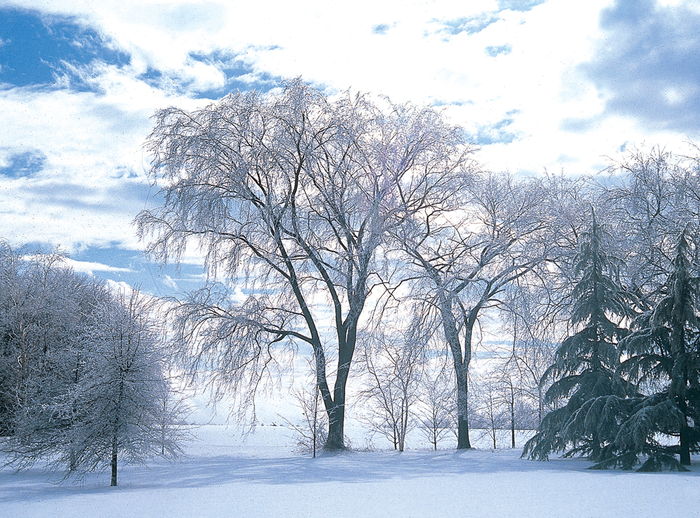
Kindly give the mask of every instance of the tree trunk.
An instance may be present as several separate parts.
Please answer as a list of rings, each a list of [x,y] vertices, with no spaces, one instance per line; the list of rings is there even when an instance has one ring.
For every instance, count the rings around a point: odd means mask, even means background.
[[[690,428],[686,426],[683,426],[680,431],[680,464],[684,466],[691,465],[690,448]]]
[[[469,434],[468,413],[468,388],[467,367],[462,365],[457,370],[457,422],[458,426],[457,445],[457,449],[471,449]]]
[[[112,446],[111,469],[111,481],[110,486],[117,486],[117,458],[118,460],[117,451],[117,443],[115,438]]]
[[[357,333],[356,328],[357,324],[356,321],[349,323],[345,329],[339,327],[339,351],[337,375],[334,387],[333,401],[331,406],[326,405],[329,421],[329,431],[326,443],[324,446],[324,451],[341,451],[347,449],[344,443],[344,426],[346,391],[346,387],[349,375],[350,367],[355,349]],[[317,377],[320,368],[317,364]],[[323,375],[325,383],[325,364]]]
[[[464,352],[461,344],[458,330],[452,310],[454,295],[448,295],[443,291],[439,299],[439,306],[445,338],[452,354],[457,386],[457,410],[458,440],[457,449],[470,449],[468,417],[468,375],[471,358],[471,347],[472,331],[478,309],[472,309],[465,321]]]
[[[329,431],[324,450],[327,451],[342,451],[346,449],[344,442],[344,428],[345,408],[346,386],[349,373],[349,367],[351,359],[351,355],[348,357],[342,353],[345,351],[341,349],[338,364],[338,372],[334,388],[334,393],[333,404],[328,412],[329,424]]]
[[[70,452],[69,471],[74,473],[77,469],[77,460],[76,456],[75,449],[72,443],[70,445]]]
[[[329,422],[329,429],[327,439],[323,449],[326,451],[341,451],[346,449],[344,442],[344,404],[340,404],[336,401],[333,406],[328,412]]]
[[[464,418],[460,416],[458,419],[458,440],[457,449],[471,449],[469,434],[468,419]]]

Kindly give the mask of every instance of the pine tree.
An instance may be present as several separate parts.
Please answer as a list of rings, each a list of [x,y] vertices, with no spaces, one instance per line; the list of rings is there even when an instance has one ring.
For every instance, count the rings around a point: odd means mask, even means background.
[[[545,461],[551,452],[566,451],[565,456],[585,455],[595,462],[609,455],[609,446],[617,431],[619,413],[623,410],[620,401],[635,393],[634,387],[615,373],[619,360],[617,345],[628,331],[619,324],[629,315],[633,299],[621,286],[619,280],[620,260],[605,251],[611,237],[598,223],[593,212],[591,230],[582,234],[573,267],[574,276],[578,279],[571,292],[573,302],[571,324],[578,331],[564,340],[556,352],[554,363],[544,373],[541,384],[553,381],[545,396],[545,403],[564,403],[544,417],[536,435],[526,443],[522,456]]]
[[[693,250],[686,230],[681,235],[676,246],[671,271],[662,289],[662,297],[653,308],[639,316],[633,323],[633,332],[620,343],[621,353],[627,357],[620,367],[620,371],[649,389],[650,394],[634,399],[631,415],[622,425],[614,442],[620,453],[601,468],[613,464],[625,464],[630,467],[637,463],[639,454],[649,457],[640,470],[655,471],[665,468],[683,470],[682,466],[691,464],[690,452],[700,450],[700,278],[693,276],[690,255]],[[658,440],[660,434],[677,438],[677,445],[669,446]],[[673,457],[679,453],[680,463]]]

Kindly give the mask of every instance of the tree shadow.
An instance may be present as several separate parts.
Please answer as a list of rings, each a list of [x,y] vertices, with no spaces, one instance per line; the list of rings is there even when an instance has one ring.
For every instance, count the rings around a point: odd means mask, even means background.
[[[207,457],[190,457],[171,464],[157,463],[149,467],[139,466],[126,466],[120,474],[120,486],[110,489],[106,474],[92,474],[77,483],[55,483],[59,478],[54,475],[53,480],[39,467],[20,473],[0,472],[0,500],[10,502],[64,498],[78,495],[94,495],[160,489],[204,488],[229,484],[289,485],[323,483],[352,483],[363,484],[396,479],[407,480],[421,478],[452,478],[458,475],[472,474],[476,476],[503,473],[509,473],[524,476],[538,472],[581,472],[596,476],[635,476],[633,472],[617,470],[603,471],[587,471],[591,463],[580,459],[554,459],[548,462],[527,461],[518,458],[519,450],[482,450],[452,451],[438,451],[376,452],[348,452],[321,455],[315,459],[300,456],[268,458],[229,454]],[[673,476],[700,476],[697,460],[691,472]]]

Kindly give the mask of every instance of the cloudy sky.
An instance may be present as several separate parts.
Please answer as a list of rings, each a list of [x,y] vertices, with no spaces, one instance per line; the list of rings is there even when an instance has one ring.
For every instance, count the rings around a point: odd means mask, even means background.
[[[331,95],[345,89],[388,95],[392,100],[438,105],[481,146],[480,161],[489,169],[539,175],[545,170],[575,175],[596,173],[633,146],[658,145],[679,153],[687,150],[687,141],[700,141],[700,2],[663,0],[566,0],[376,1],[256,1],[0,0],[0,237],[15,246],[29,244],[69,251],[76,269],[115,280],[141,284],[145,290],[160,294],[187,289],[200,271],[191,265],[177,271],[148,263],[141,256],[132,221],[137,212],[154,201],[147,175],[149,159],[141,147],[152,126],[154,110],[172,105],[195,109],[236,89],[274,89],[281,78],[299,76]]]

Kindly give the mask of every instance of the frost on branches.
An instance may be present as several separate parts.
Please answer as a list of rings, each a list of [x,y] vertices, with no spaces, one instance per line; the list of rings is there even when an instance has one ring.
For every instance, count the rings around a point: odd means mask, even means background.
[[[60,256],[39,254],[29,260],[6,247],[2,259],[1,319],[3,400],[0,417],[4,439],[0,446],[7,464],[19,469],[26,468],[39,461],[46,461],[50,469],[63,470],[66,476],[79,476],[88,472],[111,467],[111,485],[117,485],[118,462],[142,462],[156,454],[171,459],[179,453],[179,441],[188,435],[183,420],[184,406],[168,380],[167,345],[157,325],[151,302],[137,291],[113,294],[103,286],[62,266]]]

